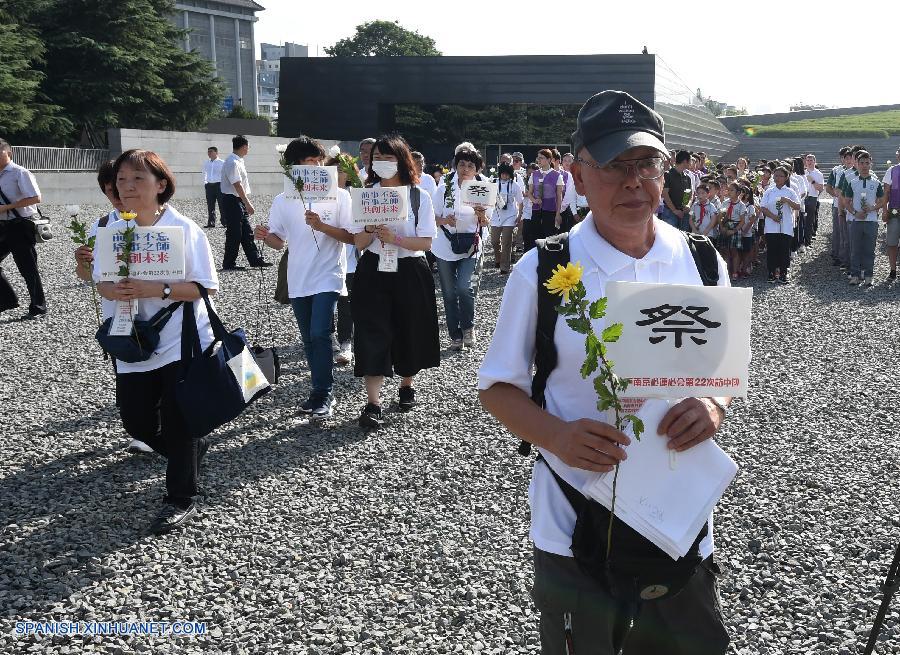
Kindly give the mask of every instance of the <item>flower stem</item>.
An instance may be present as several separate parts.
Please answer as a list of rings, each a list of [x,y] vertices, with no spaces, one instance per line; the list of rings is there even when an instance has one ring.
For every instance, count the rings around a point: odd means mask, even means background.
[[[96,284],[94,282],[92,278],[89,283],[91,288],[92,296],[92,300],[95,312],[98,328],[101,324],[99,306],[97,296]],[[82,263],[84,264],[86,270],[90,270],[90,265],[86,262]]]
[[[617,430],[621,431],[623,426],[621,415],[622,410],[611,366],[602,351],[599,355],[599,359],[606,373],[607,378],[610,382],[609,387],[614,400],[613,407],[615,411],[615,426]],[[619,471],[619,464],[616,463],[613,481],[609,523],[607,533],[607,543],[606,560],[610,558],[612,543],[612,532],[615,515],[616,494],[617,482]]]

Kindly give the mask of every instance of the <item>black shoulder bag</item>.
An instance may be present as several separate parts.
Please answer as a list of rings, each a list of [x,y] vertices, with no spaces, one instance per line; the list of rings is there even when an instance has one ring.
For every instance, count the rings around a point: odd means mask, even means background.
[[[621,605],[621,614],[629,623],[641,602],[674,596],[687,584],[702,561],[698,546],[709,532],[705,523],[685,557],[675,560],[619,519],[613,516],[615,538],[609,559],[607,559],[607,534],[611,513],[603,505],[587,498],[564,480],[539,456],[552,474],[577,516],[571,547],[575,560],[584,572],[599,582]],[[538,289],[538,315],[536,333],[535,372],[532,382],[532,400],[542,408],[546,407],[545,390],[548,377],[558,363],[554,337],[558,313],[554,310],[561,303],[561,296],[552,294],[540,283]],[[537,241],[538,253],[538,281],[548,279],[556,267],[570,262],[568,233]],[[706,237],[684,233],[704,286],[715,286],[718,282],[718,261],[714,244]],[[522,441],[519,447],[520,454],[529,455],[532,444]]]

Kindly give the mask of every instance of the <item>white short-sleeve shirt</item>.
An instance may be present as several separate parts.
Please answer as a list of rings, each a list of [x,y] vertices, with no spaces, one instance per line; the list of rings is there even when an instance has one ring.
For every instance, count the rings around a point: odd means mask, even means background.
[[[287,280],[289,298],[296,298],[312,296],[320,293],[331,292],[347,295],[345,280],[347,258],[345,244],[319,231],[314,231],[305,221],[306,208],[302,200],[289,198],[282,193],[273,199],[268,222],[270,232],[287,242],[291,255],[288,260]],[[310,209],[319,215],[323,222],[331,226],[346,229],[350,228],[351,202],[349,193],[343,189],[337,189],[337,203],[311,202]]]
[[[180,279],[160,279],[155,281],[170,283],[197,282],[207,289],[217,290],[219,285],[211,249],[204,231],[192,220],[185,217],[171,206],[167,206],[166,210],[156,223],[155,227],[182,227],[184,238],[185,276]],[[181,359],[181,345],[182,315],[185,310],[190,311],[190,302],[176,311],[160,333],[160,342],[154,354],[147,361],[131,363],[117,361],[117,373],[145,372],[157,369]],[[193,303],[201,346],[205,349],[213,342],[213,334],[205,304],[201,298]],[[145,321],[174,301],[158,298],[141,298],[139,302],[139,313],[134,317]],[[94,280],[100,283],[99,259],[95,257]],[[121,219],[106,225],[110,228],[124,228],[125,221]]]
[[[506,181],[498,180],[498,196],[505,202],[505,206],[501,209],[498,203],[497,209],[492,214],[490,222],[491,227],[515,226],[517,220],[519,209],[523,202],[523,191],[521,186],[517,181],[511,180]]]
[[[479,230],[477,218],[474,209],[462,203],[458,178],[455,178],[452,183],[452,206],[448,208],[445,199],[446,186],[442,183],[438,187],[433,196],[434,212],[436,217],[444,217],[453,214],[456,220],[456,226],[443,226],[450,234],[461,233],[473,233]],[[437,233],[432,243],[431,251],[434,256],[445,261],[456,261],[469,258],[470,254],[457,254],[453,252],[450,242],[442,229],[436,227]],[[485,207],[485,213],[488,219],[492,219],[494,207]]]
[[[410,202],[406,221],[392,223],[387,226],[397,235],[401,237],[428,237],[433,239],[436,235],[437,229],[434,209],[432,205],[432,197],[419,187],[420,192],[418,223],[416,226],[416,218]],[[413,257],[424,257],[424,251],[412,251],[402,247],[398,247],[398,258]],[[379,239],[375,238],[372,242],[363,252],[371,252],[380,256],[382,245]],[[364,232],[364,226],[351,226],[350,232],[356,234]],[[373,185],[373,189],[381,186],[380,182]]]
[[[236,196],[238,195],[234,188],[234,183],[240,182],[245,193],[249,197],[251,193],[248,174],[243,159],[233,152],[226,159],[222,167],[221,174],[220,186],[222,193]]]
[[[816,188],[813,184],[824,184],[824,174],[816,168],[811,169],[813,170],[806,169],[804,179],[806,180],[808,191],[808,195],[811,197],[818,198],[820,192]],[[813,178],[811,183],[808,178]]]
[[[589,299],[605,296],[605,284],[610,281],[623,281],[701,285],[702,281],[686,242],[680,231],[654,218],[655,240],[650,250],[642,259],[635,259],[616,249],[597,232],[592,215],[586,217],[571,230],[569,241],[572,262],[580,262],[584,267],[583,279]],[[538,287],[537,268],[538,250],[533,248],[516,264],[507,282],[493,338],[480,368],[478,387],[484,391],[497,383],[508,383],[530,395],[535,351]],[[596,408],[596,395],[591,380],[583,380],[579,372],[584,358],[584,336],[576,333],[562,320],[557,320],[554,338],[559,358],[557,366],[549,375],[545,392],[546,408],[549,413],[566,421],[588,418],[604,420]],[[539,464],[534,467],[529,492],[532,522],[531,537],[536,547],[544,551],[564,556],[572,556],[570,548],[576,515],[546,466]],[[591,473],[565,464],[549,451],[540,449],[541,454],[557,474],[577,489],[583,488]],[[710,517],[709,534],[700,544],[701,556],[708,557],[713,550],[712,516]],[[730,286],[727,268],[722,258],[718,257],[720,286]],[[593,322],[595,330],[602,330],[606,324],[602,320]],[[648,434],[645,438],[663,438]]]
[[[796,203],[800,202],[799,196],[790,186],[784,185],[780,189],[776,186],[772,186],[766,190],[759,205],[768,209],[773,213],[778,213],[776,205],[779,198],[787,198]],[[794,221],[794,216],[793,209],[786,204],[782,204],[781,209],[781,217],[782,219],[780,224],[771,218],[767,216],[765,224],[765,234],[786,234],[793,235]]]

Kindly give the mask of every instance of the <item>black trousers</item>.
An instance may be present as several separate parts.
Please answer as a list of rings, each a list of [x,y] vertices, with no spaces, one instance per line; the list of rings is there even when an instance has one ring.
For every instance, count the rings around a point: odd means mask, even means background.
[[[774,275],[776,269],[780,269],[780,275],[786,275],[790,264],[791,245],[793,240],[793,234],[788,234],[771,233],[765,235],[767,247],[767,265],[769,274]]]
[[[352,339],[353,335],[353,322],[351,306],[351,296],[355,273],[347,273],[345,277],[348,295],[339,297],[337,304],[337,338],[339,343],[343,343]]]
[[[15,219],[8,221],[0,221],[0,265],[11,254],[14,262],[25,281],[30,298],[29,312],[33,314],[46,313],[47,309],[46,301],[37,262],[36,243],[33,224],[28,220]],[[18,296],[0,268],[0,311],[19,307]]]
[[[543,655],[565,655],[572,652],[582,655],[615,655],[613,636],[618,613],[616,603],[598,583],[584,574],[573,559],[534,549],[535,578],[532,596],[540,613],[540,636]],[[730,640],[723,620],[716,579],[721,571],[711,558],[707,558],[678,595],[668,599],[644,602],[623,645],[622,655],[725,655]],[[567,635],[566,614],[571,618],[571,632]],[[567,637],[572,648],[566,646]]]
[[[218,203],[221,217],[221,224],[225,227],[225,220],[222,211],[222,195],[220,183],[205,183],[205,190],[208,212],[208,227],[214,226],[216,221],[215,210],[216,203]]]
[[[535,247],[535,241],[540,238],[542,238],[540,220],[535,218],[533,214],[531,219],[522,221],[523,241],[524,253]]]
[[[564,223],[558,229],[555,224],[556,211],[548,211],[543,210],[533,213],[532,220],[538,219],[540,234],[537,238],[546,238],[560,233],[564,231]]]
[[[805,220],[804,245],[810,246],[812,238],[815,234],[817,229],[818,219],[819,203],[818,198],[808,197],[805,200]]]
[[[175,397],[175,389],[180,366],[180,360],[149,372],[116,373],[116,392],[120,413],[126,432],[134,438],[139,439],[167,458],[166,481],[166,501],[186,508],[198,494],[198,449],[206,438],[193,439],[187,435],[184,419]]]
[[[259,263],[262,259],[253,238],[246,210],[241,200],[238,196],[223,193],[220,206],[226,229],[226,238],[224,252],[223,267],[228,268],[236,265],[239,250],[241,246],[247,259],[251,265]]]

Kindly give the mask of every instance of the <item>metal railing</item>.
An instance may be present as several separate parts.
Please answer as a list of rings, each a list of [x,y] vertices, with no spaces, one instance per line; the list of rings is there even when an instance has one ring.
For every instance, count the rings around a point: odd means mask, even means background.
[[[103,162],[109,160],[109,149],[92,149],[22,146],[12,146],[13,161],[33,172],[46,171],[96,171]]]

